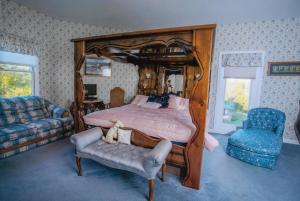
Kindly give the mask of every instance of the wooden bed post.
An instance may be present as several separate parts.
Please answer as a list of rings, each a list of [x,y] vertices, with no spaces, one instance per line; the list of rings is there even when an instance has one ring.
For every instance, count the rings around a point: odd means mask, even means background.
[[[193,30],[193,49],[195,57],[199,63],[200,73],[194,86],[190,99],[189,105],[189,109],[193,122],[196,126],[196,130],[195,134],[188,144],[185,151],[185,155],[187,166],[187,172],[186,176],[183,181],[183,185],[189,187],[197,189],[201,188],[200,187],[200,181],[202,161],[202,154],[204,145],[204,141],[206,120],[206,112],[208,104],[209,88],[210,73],[212,53],[212,49],[214,29],[204,29],[200,30]]]
[[[85,40],[80,40],[82,41],[78,41],[74,42],[74,105],[73,112],[74,124],[74,128],[76,133],[81,131],[84,130],[84,124],[81,118],[81,114],[84,98],[84,94],[82,78],[80,72],[81,69],[84,62],[85,54]]]

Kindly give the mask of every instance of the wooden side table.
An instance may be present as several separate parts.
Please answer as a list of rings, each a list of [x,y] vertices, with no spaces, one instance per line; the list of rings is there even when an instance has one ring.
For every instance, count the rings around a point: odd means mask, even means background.
[[[105,105],[102,100],[98,99],[96,100],[86,100],[82,103],[84,103],[83,107],[84,115],[89,114],[89,113],[101,110],[104,110],[105,109]]]

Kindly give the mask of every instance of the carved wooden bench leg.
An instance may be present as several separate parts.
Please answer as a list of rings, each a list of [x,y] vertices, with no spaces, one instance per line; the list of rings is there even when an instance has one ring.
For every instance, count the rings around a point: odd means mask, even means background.
[[[150,179],[149,182],[149,196],[148,201],[154,201],[154,179]]]
[[[82,172],[81,163],[81,158],[77,156],[76,157],[76,162],[78,170],[78,176],[82,176]]]
[[[165,173],[166,167],[166,163],[164,163],[161,168],[161,175],[160,179],[161,181],[165,181]]]

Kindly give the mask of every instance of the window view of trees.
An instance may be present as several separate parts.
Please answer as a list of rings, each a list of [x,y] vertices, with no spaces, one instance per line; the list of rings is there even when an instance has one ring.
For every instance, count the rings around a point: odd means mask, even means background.
[[[247,115],[249,104],[250,86],[251,80],[249,79],[226,79],[225,96],[224,109],[223,122],[225,123],[232,124],[236,126],[242,126],[242,123],[246,118]]]
[[[10,97],[23,96],[32,95],[33,86],[31,85],[33,84],[32,80],[33,78],[32,67],[16,65],[6,64],[0,64],[0,97]]]

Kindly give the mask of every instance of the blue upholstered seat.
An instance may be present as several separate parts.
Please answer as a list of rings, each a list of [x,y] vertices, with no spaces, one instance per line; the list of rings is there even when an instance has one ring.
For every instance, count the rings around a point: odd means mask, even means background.
[[[0,158],[4,158],[12,155],[38,146],[55,140],[65,135],[71,134],[73,120],[69,113],[63,108],[37,96],[25,96],[27,97],[4,98],[0,98]]]
[[[227,152],[230,156],[234,157],[243,161],[254,165],[271,169],[275,167],[278,156],[279,156],[282,144],[282,137],[284,129],[285,119],[285,114],[281,111],[269,108],[256,108],[249,111],[248,115],[248,119],[243,123],[243,128],[237,131],[229,137],[228,142],[227,148]]]

